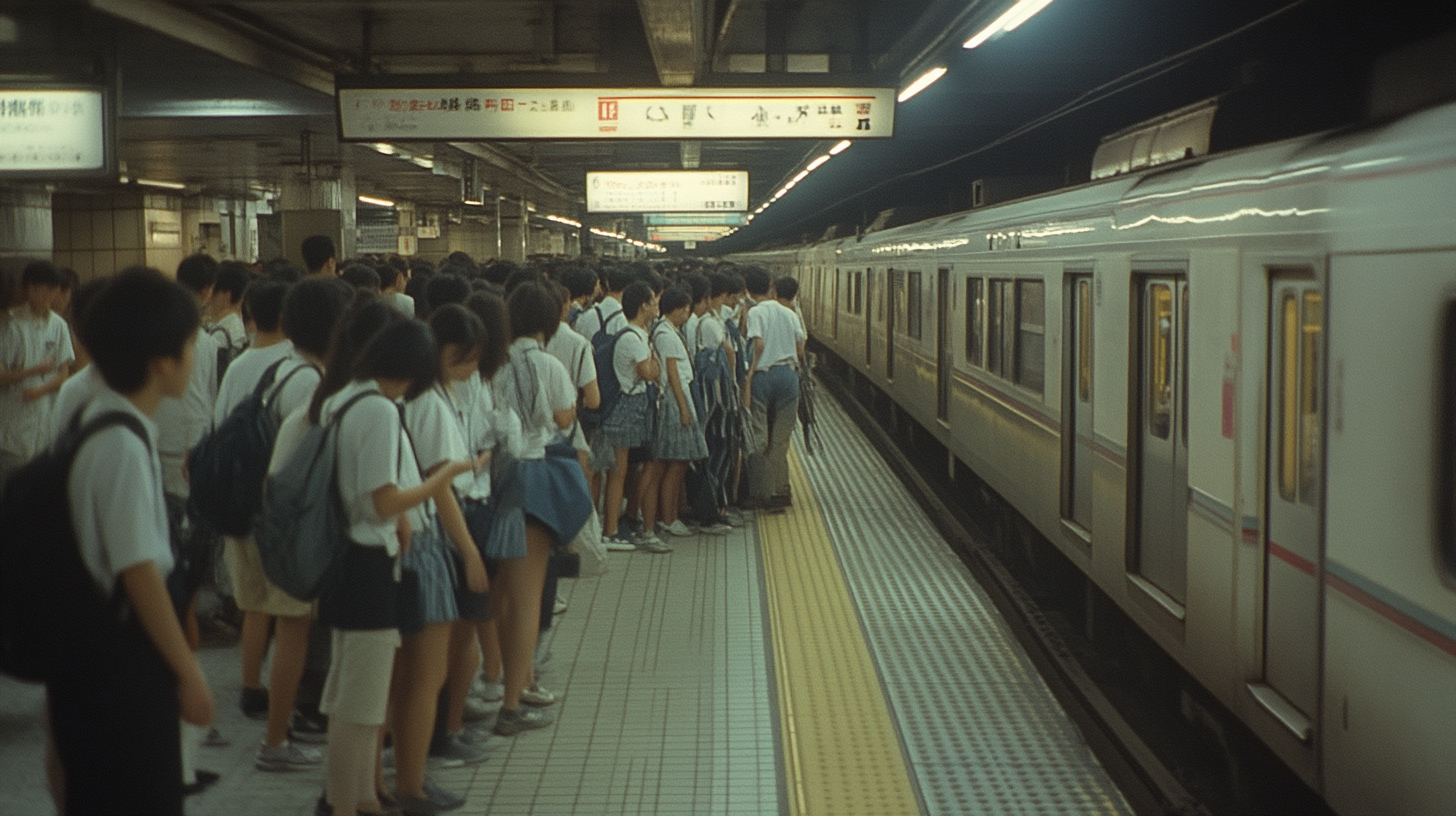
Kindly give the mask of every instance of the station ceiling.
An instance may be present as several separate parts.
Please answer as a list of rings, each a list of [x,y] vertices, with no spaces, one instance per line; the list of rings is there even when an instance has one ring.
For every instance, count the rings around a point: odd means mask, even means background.
[[[350,168],[360,191],[440,207],[461,207],[460,180],[338,137],[332,93],[336,76],[446,75],[477,87],[905,86],[930,67],[948,67],[945,78],[899,107],[895,139],[858,142],[721,246],[735,248],[862,230],[888,208],[904,219],[965,208],[976,178],[1004,178],[1044,186],[1083,181],[1098,137],[1171,109],[1216,96],[1233,112],[1219,138],[1229,147],[1359,120],[1369,64],[1381,52],[1453,25],[1451,2],[1355,5],[1301,0],[1056,0],[1020,28],[971,51],[960,44],[1010,7],[1013,0],[95,0],[84,3],[19,0],[3,11],[14,24],[8,43],[0,36],[0,72],[115,78],[119,92],[118,156],[130,176],[184,182],[190,190],[225,196],[264,195],[307,168]],[[587,170],[740,169],[750,172],[751,207],[763,202],[831,143],[797,141],[554,141],[411,145],[416,154],[470,154],[484,160],[487,185],[504,194],[594,224],[581,202]]]

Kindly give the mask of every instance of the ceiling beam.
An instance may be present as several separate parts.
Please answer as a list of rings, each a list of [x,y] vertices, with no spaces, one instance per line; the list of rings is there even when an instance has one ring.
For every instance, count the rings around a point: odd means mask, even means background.
[[[545,174],[501,148],[488,143],[476,142],[450,142],[451,146],[467,154],[483,160],[490,166],[521,183],[538,191],[543,195],[560,199],[563,203],[580,204],[584,203],[584,199]]]
[[[701,32],[702,0],[636,0],[661,84],[670,87],[684,87],[693,85],[704,61],[705,50]]]

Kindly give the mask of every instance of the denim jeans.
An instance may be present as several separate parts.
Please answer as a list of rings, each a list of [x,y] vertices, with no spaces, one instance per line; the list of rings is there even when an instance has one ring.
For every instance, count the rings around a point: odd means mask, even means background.
[[[762,500],[788,489],[787,453],[797,419],[799,392],[799,376],[791,366],[783,365],[753,374],[751,422],[755,446],[748,459],[748,475],[751,499]]]

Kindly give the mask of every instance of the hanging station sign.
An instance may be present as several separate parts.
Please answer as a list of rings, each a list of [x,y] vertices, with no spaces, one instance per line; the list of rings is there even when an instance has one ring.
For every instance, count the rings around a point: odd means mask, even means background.
[[[749,207],[748,173],[744,171],[617,171],[613,172],[588,172],[586,176],[587,211],[592,213],[745,212]]]
[[[894,128],[895,90],[888,88],[731,88],[613,89],[530,88],[504,89],[420,88],[343,88],[337,91],[341,139],[356,141],[438,140],[447,141],[547,139],[856,139],[892,137]]]
[[[650,227],[658,226],[667,227],[692,227],[743,226],[748,223],[747,213],[739,212],[680,213],[655,213],[643,215],[643,224]]]
[[[0,86],[0,173],[83,173],[105,171],[108,164],[106,109],[104,92],[98,88],[21,88]]]

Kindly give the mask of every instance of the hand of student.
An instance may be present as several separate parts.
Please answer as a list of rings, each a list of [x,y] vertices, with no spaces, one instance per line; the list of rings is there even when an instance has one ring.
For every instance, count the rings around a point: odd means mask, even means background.
[[[685,408],[680,408],[680,422],[683,427],[690,427],[692,423],[691,420],[691,414],[689,410]]]
[[[407,514],[401,514],[397,524],[396,533],[399,544],[399,551],[401,555],[407,554],[411,548],[412,542],[412,532]]]
[[[474,461],[474,470],[478,472],[489,467],[492,459],[492,450],[486,450],[479,455]]]
[[[448,474],[444,479],[447,484],[460,474],[474,471],[477,467],[478,460],[466,460],[464,461],[452,461],[445,464],[442,469]]]
[[[489,579],[482,559],[477,551],[466,558],[464,563],[467,588],[473,593],[483,593],[489,589]]]
[[[180,715],[183,720],[193,725],[204,726],[211,724],[214,718],[214,704],[211,692],[205,679],[200,670],[191,672],[178,683],[178,694]]]
[[[26,370],[28,376],[33,376],[47,374],[56,369],[57,365],[55,359],[48,359]]]
[[[27,388],[22,391],[22,401],[27,404],[36,401],[49,392],[42,385],[37,387]]]

